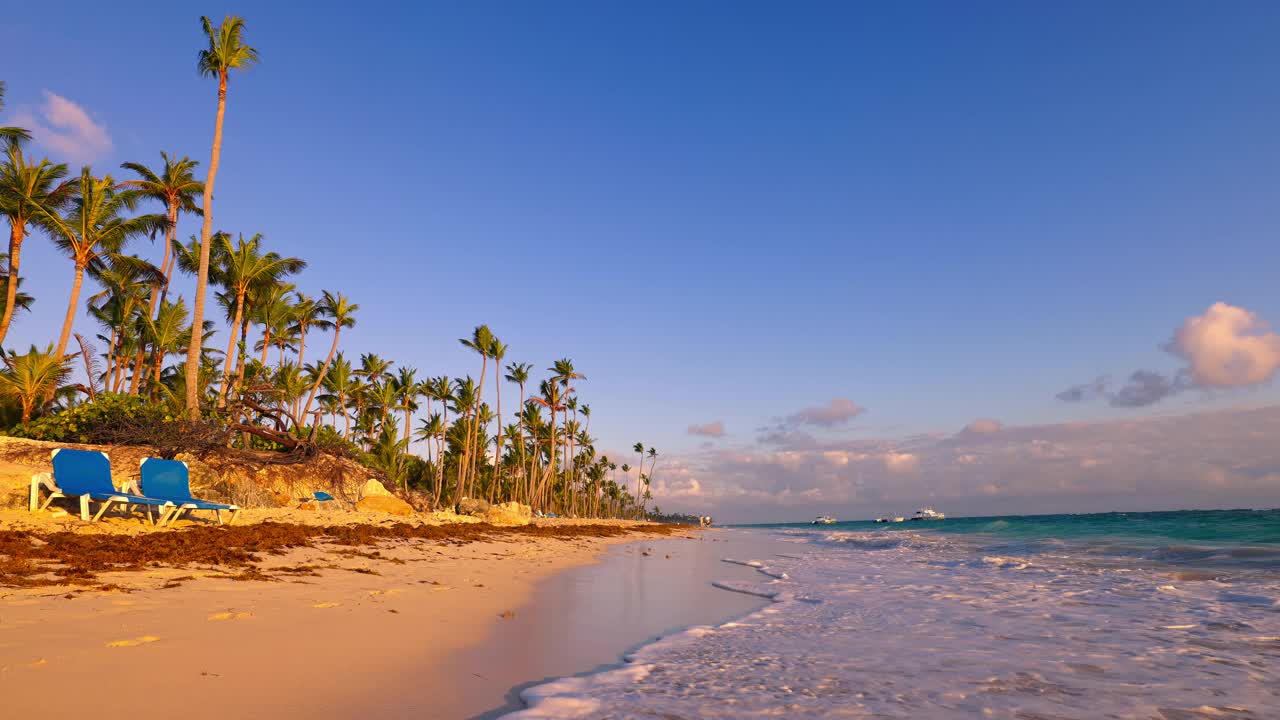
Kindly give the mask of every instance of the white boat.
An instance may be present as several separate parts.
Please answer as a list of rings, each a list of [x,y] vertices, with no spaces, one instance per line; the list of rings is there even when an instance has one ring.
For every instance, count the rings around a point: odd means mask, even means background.
[[[811,524],[818,525],[825,525],[834,524],[838,522],[836,518],[826,515],[822,515],[814,519]]]
[[[879,523],[900,523],[905,521],[905,518],[900,516],[883,516],[876,518],[874,522]]]
[[[915,521],[928,520],[944,520],[946,515],[935,510],[931,507],[925,506],[916,511],[911,520]]]

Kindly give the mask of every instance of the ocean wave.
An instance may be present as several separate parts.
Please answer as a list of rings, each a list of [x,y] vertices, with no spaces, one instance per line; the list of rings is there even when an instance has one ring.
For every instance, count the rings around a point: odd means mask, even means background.
[[[605,719],[786,717],[791,718],[876,717],[930,720],[977,717],[1011,720],[1035,717],[1280,717],[1280,573],[1187,570],[1182,565],[1268,561],[1271,555],[1254,547],[1071,538],[1063,542],[984,536],[948,537],[930,532],[836,530],[787,532],[804,549],[760,559],[724,559],[757,570],[759,580],[721,580],[715,586],[773,600],[756,613],[719,626],[691,628],[634,651],[621,668],[537,686],[521,694],[529,708],[507,717]]]

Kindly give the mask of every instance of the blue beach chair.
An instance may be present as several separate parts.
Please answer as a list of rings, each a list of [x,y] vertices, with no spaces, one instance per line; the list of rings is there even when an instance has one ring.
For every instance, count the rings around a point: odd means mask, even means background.
[[[53,499],[60,497],[79,497],[81,519],[98,521],[113,503],[123,505],[127,508],[134,505],[146,507],[149,521],[155,525],[152,508],[160,508],[162,522],[174,506],[172,502],[139,494],[119,491],[113,486],[109,459],[105,452],[60,448],[52,451],[53,475],[44,474],[33,477],[30,494],[30,509],[35,512],[39,499],[39,494],[42,487],[50,492],[49,498],[37,508],[44,511]],[[98,502],[102,505],[95,516],[90,517],[90,501]]]
[[[194,498],[191,493],[189,483],[189,469],[185,462],[155,458],[145,458],[140,462],[141,484],[142,492],[146,495],[171,502],[176,506],[162,524],[168,524],[175,520],[184,512],[194,510],[206,510],[214,512],[219,524],[223,524],[221,512],[225,510],[233,513],[227,522],[233,524],[241,509],[236,505],[219,503]]]

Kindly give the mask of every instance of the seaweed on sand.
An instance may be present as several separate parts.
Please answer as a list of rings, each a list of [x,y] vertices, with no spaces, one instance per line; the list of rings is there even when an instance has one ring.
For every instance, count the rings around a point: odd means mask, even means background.
[[[53,585],[97,585],[97,573],[164,567],[214,566],[239,570],[237,579],[271,579],[256,567],[264,555],[278,555],[293,549],[326,545],[353,547],[377,546],[402,540],[458,545],[479,541],[515,541],[525,537],[566,539],[612,537],[634,533],[669,535],[684,528],[664,524],[628,527],[600,524],[590,525],[499,527],[486,524],[418,525],[354,525],[325,527],[269,522],[259,524],[221,527],[196,527],[179,531],[131,535],[80,534],[71,532],[36,533],[28,531],[0,531],[0,587],[27,587]]]

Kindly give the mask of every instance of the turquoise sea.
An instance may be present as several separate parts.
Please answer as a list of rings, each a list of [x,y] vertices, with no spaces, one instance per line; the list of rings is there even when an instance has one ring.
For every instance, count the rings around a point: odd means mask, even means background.
[[[1280,720],[1280,509],[959,518],[891,524],[847,522],[832,525],[784,524],[721,530],[723,538],[740,532],[774,540],[772,553],[722,559],[757,569],[758,581],[720,580],[718,588],[766,597],[772,602],[752,615],[714,627],[691,628],[634,651],[620,669],[547,683],[524,691],[528,707],[513,718],[647,719],[666,718],[841,718],[1051,720]]]

